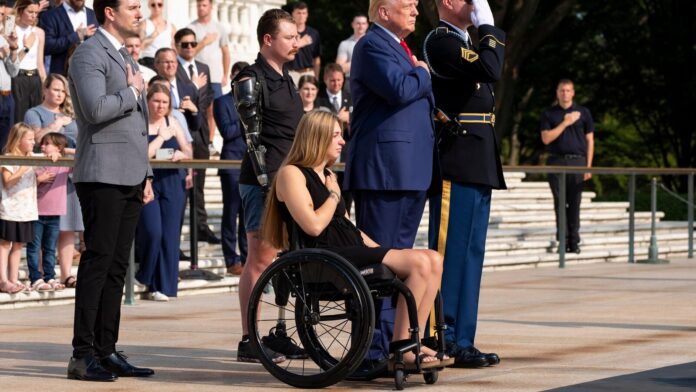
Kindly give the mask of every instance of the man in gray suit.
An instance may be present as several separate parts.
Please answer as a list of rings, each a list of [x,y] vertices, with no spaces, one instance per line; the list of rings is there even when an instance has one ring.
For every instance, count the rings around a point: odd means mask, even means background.
[[[68,378],[92,381],[112,381],[119,377],[142,377],[154,374],[153,370],[131,366],[115,347],[118,337],[121,301],[130,251],[140,211],[143,205],[154,198],[150,182],[152,171],[148,162],[148,130],[147,107],[144,95],[145,84],[136,64],[123,46],[125,38],[138,34],[142,17],[139,0],[94,0],[94,10],[100,27],[92,39],[86,41],[74,52],[69,69],[70,87],[75,109],[79,131],[73,178],[81,204],[84,219],[86,251],[82,253],[78,274],[74,321],[73,354],[68,367]]]

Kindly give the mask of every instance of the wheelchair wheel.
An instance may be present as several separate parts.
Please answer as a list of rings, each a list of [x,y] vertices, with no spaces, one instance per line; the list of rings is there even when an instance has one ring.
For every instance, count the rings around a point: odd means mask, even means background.
[[[264,367],[276,378],[292,386],[303,388],[320,388],[332,385],[342,380],[358,366],[368,349],[372,338],[374,319],[374,307],[369,289],[357,270],[347,261],[334,253],[317,249],[304,249],[287,253],[279,258],[261,275],[250,297],[248,326],[252,345]],[[263,335],[282,324],[285,333],[291,342],[304,350],[308,358],[287,358],[285,362],[275,363],[261,348]],[[263,288],[270,282],[273,288],[272,294],[263,294]]]

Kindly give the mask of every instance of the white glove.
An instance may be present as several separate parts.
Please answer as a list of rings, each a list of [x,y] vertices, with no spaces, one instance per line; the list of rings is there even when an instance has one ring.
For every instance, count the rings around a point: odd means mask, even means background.
[[[481,25],[489,25],[494,26],[494,18],[491,10],[487,0],[473,0],[474,11],[472,11],[471,15],[471,19],[473,24],[477,28]]]

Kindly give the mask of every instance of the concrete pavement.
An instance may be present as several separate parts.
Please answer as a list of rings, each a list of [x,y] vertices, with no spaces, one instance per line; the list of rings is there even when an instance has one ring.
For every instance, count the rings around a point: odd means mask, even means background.
[[[634,265],[613,263],[574,265],[563,270],[547,268],[484,272],[477,345],[481,350],[498,352],[503,360],[499,366],[485,369],[447,369],[434,386],[425,386],[420,377],[412,376],[406,390],[464,391],[533,391],[553,389],[564,391],[675,391],[696,390],[696,260],[674,260],[669,265]],[[294,390],[267,374],[261,365],[236,363],[236,346],[241,334],[237,294],[213,294],[180,298],[167,303],[141,301],[135,306],[123,306],[119,348],[129,355],[134,364],[156,368],[156,375],[148,379],[121,379],[113,383],[91,383],[66,380],[65,375],[72,331],[72,305],[0,311],[0,390],[5,391],[33,390],[68,391],[249,391],[261,389]],[[381,379],[370,383],[342,382],[330,389],[392,390],[393,380]]]

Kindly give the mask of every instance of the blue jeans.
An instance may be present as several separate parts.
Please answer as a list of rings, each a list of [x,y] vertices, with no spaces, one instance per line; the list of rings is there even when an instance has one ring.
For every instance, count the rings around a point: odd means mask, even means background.
[[[38,267],[39,251],[42,250],[43,280],[48,281],[55,278],[56,247],[59,234],[59,226],[60,216],[39,216],[39,220],[33,222],[34,228],[34,238],[31,243],[27,243],[26,250],[30,281],[33,283],[42,277]]]

